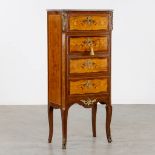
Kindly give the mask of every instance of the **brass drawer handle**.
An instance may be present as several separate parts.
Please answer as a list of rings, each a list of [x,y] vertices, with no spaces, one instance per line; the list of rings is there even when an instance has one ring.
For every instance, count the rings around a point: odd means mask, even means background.
[[[93,47],[91,46],[90,50],[91,48],[90,53],[91,56],[95,55]]]
[[[90,100],[92,99],[88,98],[87,100],[79,100],[82,102],[86,105],[88,106],[91,105],[97,101],[97,99]]]
[[[87,45],[90,49],[90,55],[95,55],[93,47],[94,41],[90,38],[88,37],[84,42],[85,45],[86,43],[86,47]]]

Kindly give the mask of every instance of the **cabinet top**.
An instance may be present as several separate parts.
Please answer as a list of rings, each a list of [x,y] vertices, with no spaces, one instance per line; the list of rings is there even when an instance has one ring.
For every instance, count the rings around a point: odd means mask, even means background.
[[[111,9],[47,9],[47,12],[113,12],[113,10]]]

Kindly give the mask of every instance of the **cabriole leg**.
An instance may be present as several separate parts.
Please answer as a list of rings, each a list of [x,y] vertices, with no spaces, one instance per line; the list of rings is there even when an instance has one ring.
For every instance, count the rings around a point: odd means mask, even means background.
[[[49,135],[48,142],[51,143],[53,135],[53,107],[49,106],[48,107],[48,113],[49,127]]]
[[[92,110],[92,127],[93,137],[96,137],[96,119],[97,107],[97,103],[93,105]]]
[[[112,106],[110,105],[106,105],[106,133],[108,142],[111,143],[112,142],[111,133],[110,127],[112,114]]]
[[[68,113],[68,109],[61,109],[61,113],[62,123],[62,149],[66,149],[67,137],[67,121]]]

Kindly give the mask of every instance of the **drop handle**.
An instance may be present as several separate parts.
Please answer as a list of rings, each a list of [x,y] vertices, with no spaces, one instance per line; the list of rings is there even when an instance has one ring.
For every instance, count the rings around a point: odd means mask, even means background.
[[[93,47],[91,45],[90,50],[90,54],[91,56],[95,55]]]

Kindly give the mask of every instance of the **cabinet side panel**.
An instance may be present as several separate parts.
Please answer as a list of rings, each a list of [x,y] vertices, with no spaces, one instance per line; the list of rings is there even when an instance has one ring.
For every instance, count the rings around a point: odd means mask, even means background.
[[[54,103],[52,104],[61,105],[61,48],[62,50],[61,45],[62,38],[61,31],[61,15],[57,14],[52,14],[48,13],[48,101]]]

